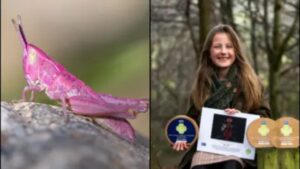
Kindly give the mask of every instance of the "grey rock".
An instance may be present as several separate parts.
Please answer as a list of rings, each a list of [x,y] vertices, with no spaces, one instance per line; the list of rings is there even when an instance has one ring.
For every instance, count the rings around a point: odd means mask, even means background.
[[[148,140],[137,134],[138,139],[136,143],[131,143],[119,137],[109,130],[99,125],[95,124],[86,117],[75,115],[70,113],[69,118],[69,122],[65,123],[65,118],[61,108],[42,104],[26,102],[20,103],[13,103],[1,102],[1,169],[93,169],[107,169],[111,168],[116,169],[134,169],[149,168],[149,157]]]

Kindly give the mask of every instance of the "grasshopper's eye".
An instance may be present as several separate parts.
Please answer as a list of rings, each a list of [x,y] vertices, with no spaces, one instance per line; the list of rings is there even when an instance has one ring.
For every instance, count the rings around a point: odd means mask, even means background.
[[[35,50],[31,49],[29,52],[29,63],[32,65],[36,63],[37,59],[37,54]]]

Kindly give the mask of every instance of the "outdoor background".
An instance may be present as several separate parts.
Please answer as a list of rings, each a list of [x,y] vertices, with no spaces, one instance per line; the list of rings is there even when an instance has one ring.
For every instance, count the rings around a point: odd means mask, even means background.
[[[172,150],[165,137],[164,128],[168,120],[175,116],[186,112],[192,84],[199,59],[199,55],[201,47],[208,32],[213,26],[219,23],[229,24],[236,30],[244,44],[249,59],[263,83],[272,108],[272,118],[275,119],[285,115],[299,119],[299,8],[299,1],[295,0],[218,0],[214,1],[196,0],[151,0],[151,48],[151,169],[173,168],[178,163],[184,152],[176,152]]]
[[[11,21],[12,18],[16,19],[17,15],[21,15],[25,33],[27,38],[30,43],[34,44],[43,50],[50,56],[62,64],[73,74],[95,90],[102,93],[109,93],[113,95],[122,97],[145,98],[149,98],[149,2],[137,0],[123,1],[111,0],[107,1],[57,0],[46,1],[28,0],[24,1],[10,0],[1,0],[1,97],[1,101],[6,101],[19,100],[23,89],[26,83],[23,75],[22,58],[23,50],[17,33]],[[149,138],[149,112],[138,116],[137,120],[130,120],[136,130],[146,137]],[[44,93],[37,94],[36,102],[46,103],[58,105],[56,102],[52,102],[46,97]]]

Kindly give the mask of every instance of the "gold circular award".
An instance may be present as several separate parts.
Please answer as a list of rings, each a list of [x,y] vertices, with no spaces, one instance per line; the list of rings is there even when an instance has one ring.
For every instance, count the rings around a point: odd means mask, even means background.
[[[264,148],[273,147],[271,140],[271,133],[275,132],[274,131],[275,125],[275,121],[271,120],[273,119],[265,118],[260,118],[255,120],[249,125],[249,126],[247,130],[247,138],[249,142],[253,147],[258,148]]]
[[[291,117],[283,117],[277,120],[276,121],[275,128],[274,132],[271,133],[271,141],[273,145],[277,148],[298,148],[299,146],[299,120],[296,119]]]

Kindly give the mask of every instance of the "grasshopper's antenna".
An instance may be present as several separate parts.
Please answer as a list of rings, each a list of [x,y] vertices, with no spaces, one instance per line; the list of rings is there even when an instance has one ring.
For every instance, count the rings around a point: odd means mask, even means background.
[[[14,26],[16,31],[20,31],[18,29],[18,27],[15,20],[13,19],[11,19],[12,22]]]
[[[21,27],[23,27],[22,20],[21,16],[18,14],[17,17],[17,19],[19,27],[23,28]]]
[[[17,21],[19,23],[16,23],[16,22],[13,18],[12,21],[12,22],[17,32],[18,30],[19,34],[19,35],[21,39],[22,44],[25,50],[27,45],[28,44],[24,33],[21,20],[21,16],[19,15],[17,15]]]

